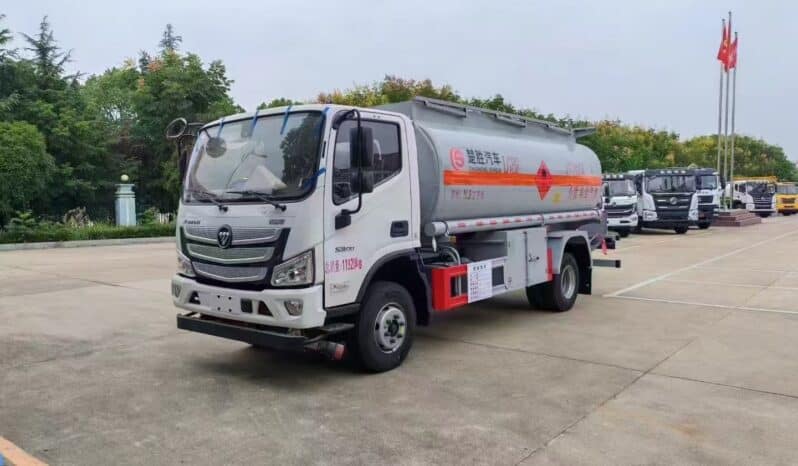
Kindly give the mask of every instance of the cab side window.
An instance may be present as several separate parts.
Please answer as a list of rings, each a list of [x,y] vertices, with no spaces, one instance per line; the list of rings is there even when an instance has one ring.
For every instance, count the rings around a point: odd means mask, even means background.
[[[401,150],[399,125],[394,123],[374,121],[361,121],[361,125],[372,129],[374,152],[371,167],[364,169],[363,176],[372,178],[375,188],[401,171]],[[359,193],[357,164],[352,162],[350,151],[350,131],[358,126],[355,120],[348,120],[341,124],[337,132],[333,163],[333,201],[337,205],[355,197]]]

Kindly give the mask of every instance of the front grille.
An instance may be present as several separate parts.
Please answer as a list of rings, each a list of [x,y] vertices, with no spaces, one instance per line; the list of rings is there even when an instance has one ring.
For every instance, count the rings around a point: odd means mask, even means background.
[[[632,214],[634,210],[634,206],[617,206],[613,207],[606,207],[605,210],[608,217],[613,218],[622,217],[626,217]]]
[[[275,241],[279,237],[281,230],[276,228],[262,227],[242,227],[232,226],[233,234],[233,245],[243,245]],[[217,243],[217,234],[219,227],[214,227],[191,225],[186,225],[184,229],[185,236],[189,239],[209,243]]]
[[[239,264],[268,261],[272,256],[274,251],[274,247],[243,247],[223,249],[213,245],[196,243],[188,243],[187,247],[190,257],[225,264]]]
[[[263,266],[232,266],[228,265],[224,266],[199,262],[193,262],[194,269],[197,274],[211,279],[229,282],[250,282],[263,280],[266,276],[268,272],[268,268]]]
[[[657,211],[664,210],[680,210],[689,209],[692,195],[658,195],[653,197]]]
[[[703,196],[699,196],[698,202],[700,203],[709,204],[713,202],[714,196],[710,195],[701,195]]]
[[[795,198],[793,197],[784,197],[780,199],[783,204],[792,204],[795,202]]]

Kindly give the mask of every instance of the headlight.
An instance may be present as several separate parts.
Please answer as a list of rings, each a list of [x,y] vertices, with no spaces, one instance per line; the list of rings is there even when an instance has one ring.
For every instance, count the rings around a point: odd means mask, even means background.
[[[643,215],[644,220],[656,220],[657,218],[657,213],[654,211],[648,210],[644,210]]]
[[[178,252],[177,259],[177,272],[182,275],[189,277],[195,277],[195,273],[192,265],[190,260],[182,254],[183,253]]]
[[[698,210],[696,209],[691,209],[689,212],[689,219],[693,220],[697,220],[698,218]]]
[[[294,286],[312,284],[314,280],[314,262],[313,251],[311,250],[278,265],[273,270],[271,281],[271,286]]]

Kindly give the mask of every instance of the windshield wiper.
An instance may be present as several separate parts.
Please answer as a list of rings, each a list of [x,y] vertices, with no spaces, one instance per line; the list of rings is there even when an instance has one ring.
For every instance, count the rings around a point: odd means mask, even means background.
[[[225,194],[238,194],[244,196],[249,196],[254,197],[282,211],[286,211],[286,206],[269,198],[268,195],[262,192],[253,190],[232,190],[228,191],[225,191]]]
[[[220,211],[225,212],[228,210],[228,206],[219,201],[215,195],[207,191],[202,190],[198,189],[191,189],[186,192],[202,200],[208,201],[216,205]]]

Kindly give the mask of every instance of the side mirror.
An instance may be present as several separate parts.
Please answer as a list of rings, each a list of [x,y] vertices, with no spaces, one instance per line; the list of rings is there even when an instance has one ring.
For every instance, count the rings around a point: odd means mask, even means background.
[[[362,182],[360,186],[360,192],[364,194],[373,192],[375,183],[374,182],[374,173],[370,171],[362,173]]]
[[[359,168],[370,168],[373,164],[374,144],[372,128],[360,126],[360,133],[356,127],[350,130],[350,153],[353,160],[357,160]]]

